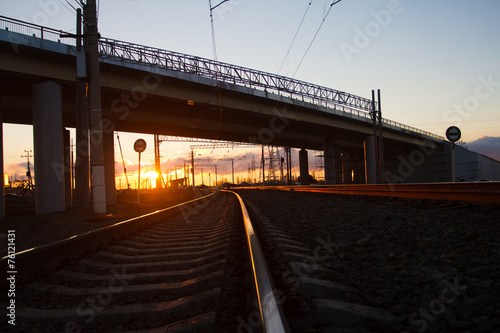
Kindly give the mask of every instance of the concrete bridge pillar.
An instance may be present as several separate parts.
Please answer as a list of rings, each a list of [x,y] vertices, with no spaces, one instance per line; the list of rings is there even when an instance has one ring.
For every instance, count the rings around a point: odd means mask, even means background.
[[[336,184],[336,179],[335,156],[335,149],[333,141],[329,138],[324,141],[324,165],[325,185],[332,185]]]
[[[114,132],[103,131],[104,170],[105,177],[106,199],[106,205],[112,205],[116,204],[116,197],[115,174],[114,146]]]
[[[3,137],[3,105],[1,99],[0,102],[0,174],[4,176],[4,158]],[[2,186],[0,190],[0,218],[4,218],[5,216],[5,198],[4,196],[5,186]]]
[[[64,160],[63,129],[62,108],[62,99],[61,86],[51,81],[48,81],[33,85],[33,125],[34,137],[35,191],[35,210],[36,214],[65,211]]]
[[[310,183],[308,165],[308,154],[307,150],[303,149],[302,148],[299,152],[299,156],[300,176],[300,185],[309,185]]]
[[[71,150],[70,131],[65,129],[63,132],[64,150],[64,175],[65,197],[65,209],[69,209],[72,205],[73,201],[72,190],[72,173],[71,166],[72,168],[71,161]]]
[[[365,171],[365,178],[367,184],[377,184],[376,175],[376,169],[375,146],[375,140],[374,136],[366,136],[364,143],[364,149]]]

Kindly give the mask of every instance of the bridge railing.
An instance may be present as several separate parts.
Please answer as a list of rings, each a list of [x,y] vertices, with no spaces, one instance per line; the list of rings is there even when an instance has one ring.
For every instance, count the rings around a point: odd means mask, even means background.
[[[341,111],[347,116],[351,118],[364,120],[371,119],[372,101],[358,96],[287,77],[255,70],[230,64],[194,56],[106,38],[100,38],[100,57],[135,63],[141,63],[168,69],[173,71],[186,73],[209,78],[222,82],[245,86],[280,95],[288,94],[290,98],[293,98]],[[383,118],[383,123],[409,131],[432,137],[441,140],[441,136]]]
[[[371,100],[344,92],[283,76],[260,71],[200,57],[150,47],[101,37],[100,44],[101,57],[116,58],[132,62],[146,63],[151,65],[158,66],[175,71],[179,71],[213,79],[222,82],[241,85],[283,95],[326,106],[342,105],[370,112],[372,107]]]
[[[367,120],[371,119],[372,101],[355,95],[329,88],[283,76],[260,71],[204,58],[185,54],[107,38],[101,38],[99,42],[99,50],[101,58],[149,65],[208,78],[221,82],[244,86],[283,96],[308,102],[331,109],[331,114],[341,110],[343,115],[354,119]],[[61,35],[71,35],[66,32],[6,17],[0,15],[0,30],[6,30],[27,36],[31,36],[42,39],[74,46],[75,38],[62,38]],[[441,140],[441,136],[383,118],[383,123],[403,130],[421,134]],[[16,39],[11,41],[16,44]]]
[[[62,30],[58,30],[27,22],[6,17],[0,15],[0,30],[4,30],[9,31],[28,36],[39,38],[43,40],[50,40],[50,41],[62,43],[74,46],[76,44],[73,38],[61,38],[61,35],[68,34]],[[14,39],[12,42],[16,42]]]

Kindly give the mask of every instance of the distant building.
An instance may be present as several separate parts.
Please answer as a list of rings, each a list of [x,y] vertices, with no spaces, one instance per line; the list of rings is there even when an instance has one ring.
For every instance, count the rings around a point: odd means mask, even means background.
[[[500,162],[487,156],[474,152],[459,146],[455,146],[455,176],[456,180],[467,181],[485,180],[500,181]],[[451,144],[449,148],[450,162],[450,169],[451,167]]]

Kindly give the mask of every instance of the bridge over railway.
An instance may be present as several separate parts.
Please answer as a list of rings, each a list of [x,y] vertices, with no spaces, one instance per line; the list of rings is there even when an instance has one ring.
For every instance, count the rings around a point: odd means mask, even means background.
[[[108,203],[113,202],[114,192],[114,169],[113,130],[212,139],[301,148],[301,165],[307,166],[305,149],[324,150],[326,184],[350,183],[451,181],[450,146],[441,136],[379,117],[383,131],[383,152],[385,168],[377,178],[377,149],[373,118],[380,106],[375,100],[287,77],[199,57],[101,37],[98,44],[103,125],[104,162]],[[44,136],[55,133],[62,135],[63,127],[77,127],[77,99],[75,94],[78,70],[76,54],[75,38],[67,38],[69,33],[5,17],[0,16],[0,97],[4,122],[37,126],[37,122],[44,122],[33,112],[41,104],[55,106],[50,109],[59,110],[59,115],[47,110],[42,118],[58,120],[45,127]],[[36,90],[46,88],[60,90],[59,96],[38,96]],[[304,175],[309,171],[305,166],[301,171]],[[353,176],[343,177],[346,172]]]

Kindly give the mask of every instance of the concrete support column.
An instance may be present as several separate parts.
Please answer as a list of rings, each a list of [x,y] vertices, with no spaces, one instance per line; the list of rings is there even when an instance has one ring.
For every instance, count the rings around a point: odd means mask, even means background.
[[[103,131],[103,139],[104,161],[104,166],[106,194],[106,205],[112,205],[116,204],[116,197],[115,174],[114,146],[114,132]]]
[[[377,184],[376,175],[376,171],[375,148],[375,140],[374,136],[366,136],[364,143],[364,149],[365,171],[365,178],[367,184]]]
[[[3,136],[3,105],[1,99],[0,102],[0,172],[2,176],[2,180],[4,175],[4,169]],[[5,198],[4,194],[5,190],[5,180],[3,180],[2,181],[3,185],[1,188],[0,193],[0,218],[4,218],[5,216]]]
[[[299,152],[299,156],[300,176],[300,185],[309,185],[310,183],[308,167],[308,154],[307,150],[303,149],[302,148]]]
[[[335,149],[334,144],[332,139],[326,139],[324,145],[324,165],[325,185],[332,185],[336,184],[336,180],[335,157]]]
[[[33,85],[33,115],[35,178],[35,210],[36,214],[64,211],[65,207],[64,176],[64,158],[61,87],[55,83],[50,81]]]
[[[65,195],[65,208],[67,209],[72,206],[72,174],[71,153],[70,134],[70,130],[64,130],[64,173]]]

